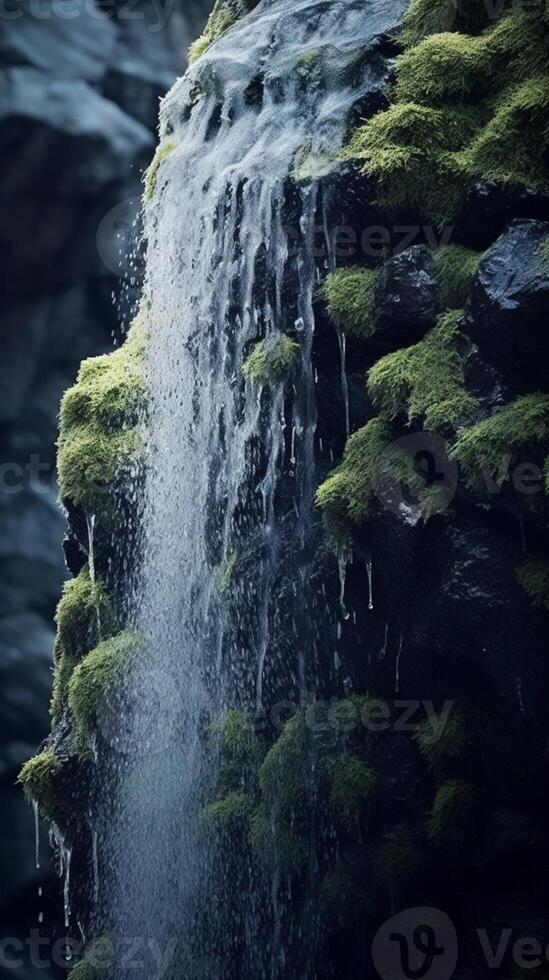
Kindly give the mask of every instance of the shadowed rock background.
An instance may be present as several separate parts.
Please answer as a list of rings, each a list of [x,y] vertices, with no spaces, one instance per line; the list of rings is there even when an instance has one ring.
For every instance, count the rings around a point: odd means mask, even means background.
[[[0,936],[28,936],[43,908],[45,915],[61,901],[44,826],[40,837],[41,870],[35,870],[33,813],[15,782],[21,763],[33,753],[48,731],[55,607],[66,572],[61,548],[66,523],[56,500],[55,465],[58,408],[62,392],[73,383],[82,358],[109,350],[132,303],[136,269],[125,259],[141,190],[141,175],[154,153],[159,99],[185,67],[187,48],[200,31],[209,7],[208,0],[163,0],[159,2],[55,3],[14,0],[2,5],[0,16],[0,143],[4,167],[0,198],[0,248],[5,288],[0,367],[0,770]],[[25,966],[16,971],[17,977],[44,976],[45,971]]]

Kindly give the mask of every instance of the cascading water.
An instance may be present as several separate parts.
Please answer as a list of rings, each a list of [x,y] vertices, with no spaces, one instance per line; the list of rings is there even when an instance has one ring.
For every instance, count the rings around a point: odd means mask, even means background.
[[[156,194],[146,208],[147,272],[144,300],[150,331],[147,349],[149,460],[144,493],[141,567],[132,591],[131,621],[146,637],[146,664],[135,671],[134,690],[125,707],[126,727],[120,747],[115,803],[101,826],[99,859],[109,886],[98,888],[98,837],[94,827],[94,890],[103,897],[102,916],[114,935],[150,938],[162,952],[177,950],[162,970],[165,977],[209,976],[206,950],[201,961],[190,938],[199,931],[200,895],[213,870],[197,815],[216,766],[205,763],[204,738],[209,722],[236,704],[269,713],[276,699],[305,700],[316,678],[316,644],[324,602],[311,574],[316,542],[314,439],[316,418],[312,349],[314,330],[313,300],[318,276],[314,235],[327,226],[328,172],[344,138],[349,111],[371,87],[376,65],[367,62],[379,39],[399,22],[406,0],[266,0],[215,44],[173,89],[162,105],[161,133],[176,145],[159,170]],[[257,910],[251,895],[246,923],[248,951],[235,974],[217,960],[212,976],[313,977],[314,912],[292,925],[282,919],[280,875],[273,873],[268,914]],[[274,385],[258,390],[242,371],[252,341],[290,333],[300,345],[292,386]],[[220,583],[237,564],[241,570],[230,617]],[[289,965],[287,955],[291,941],[303,947],[299,964]],[[314,890],[315,856],[311,846],[308,877]],[[136,974],[118,964],[116,980]],[[144,974],[155,974],[149,961]]]

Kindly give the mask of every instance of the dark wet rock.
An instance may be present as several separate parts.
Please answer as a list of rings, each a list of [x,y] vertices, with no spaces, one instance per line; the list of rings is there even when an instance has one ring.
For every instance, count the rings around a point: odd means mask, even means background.
[[[40,5],[40,16],[36,16],[37,6],[30,0],[8,0],[4,7],[0,30],[0,63],[5,66],[19,65],[37,68],[60,77],[70,79],[85,79],[96,83],[101,79],[115,52],[117,29],[113,19],[103,15],[93,4],[79,4],[78,14],[74,17],[74,8],[68,8],[64,17],[62,5],[45,2]]]
[[[43,186],[50,198],[66,199],[94,197],[107,184],[127,174],[129,165],[151,151],[154,141],[150,131],[127,115],[114,103],[102,96],[85,81],[53,78],[47,73],[31,68],[13,68],[5,71],[0,96],[0,148],[5,155],[6,165],[3,187],[4,194],[20,194],[26,188]],[[19,155],[18,148],[23,146],[31,139],[33,152]]]
[[[549,300],[549,223],[533,220],[515,220],[483,257],[471,288],[470,303],[465,329],[486,357],[511,376],[530,384],[547,378],[549,346],[549,332],[547,328],[547,307]]]
[[[374,289],[374,304],[377,318],[376,327],[376,335],[382,334],[384,339],[389,336],[408,337],[411,344],[434,323],[436,315],[437,283],[430,250],[424,245],[415,245],[396,255],[383,265]]]
[[[7,773],[17,771],[41,741],[48,724],[50,694],[51,690],[51,665],[54,634],[52,624],[35,613],[23,611],[0,617],[0,779]]]

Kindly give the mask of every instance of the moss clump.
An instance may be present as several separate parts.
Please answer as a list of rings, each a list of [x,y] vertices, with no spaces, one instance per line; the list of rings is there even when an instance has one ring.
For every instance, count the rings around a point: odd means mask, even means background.
[[[359,878],[350,873],[342,864],[338,864],[324,876],[320,886],[320,902],[321,914],[326,921],[337,924],[340,928],[349,927],[350,922],[363,915],[365,908],[368,904],[367,896]]]
[[[475,33],[487,25],[489,21],[488,6],[475,0],[417,0],[412,0],[404,19],[403,28],[400,39],[406,48],[417,44],[430,35],[453,30],[468,31]]]
[[[143,358],[145,336],[142,319],[137,318],[124,345],[112,354],[83,361],[75,386],[66,392],[61,404],[58,467],[61,496],[81,505],[90,512],[105,513],[108,506],[108,496],[115,483],[131,470],[139,456],[141,440],[136,423],[144,407],[146,392]]]
[[[158,176],[161,165],[175,150],[177,146],[176,142],[172,140],[167,140],[159,145],[156,150],[153,159],[144,176],[145,184],[145,200],[150,201],[154,196],[156,192],[158,180]]]
[[[280,736],[268,752],[259,771],[259,782],[263,798],[269,804],[274,804],[278,810],[288,812],[308,803],[307,780],[305,776],[308,747],[305,720],[302,714],[297,714],[287,722]]]
[[[403,36],[407,49],[399,61],[394,105],[355,130],[343,155],[381,181],[387,206],[397,209],[412,209],[441,227],[453,220],[467,193],[478,179],[548,191],[549,183],[549,82],[546,74],[549,51],[549,23],[545,8],[524,11],[511,4],[495,18],[487,18],[485,8],[474,0],[456,4],[456,18],[448,20],[450,3],[415,0],[407,15]]]
[[[330,809],[335,816],[342,818],[345,823],[356,823],[364,813],[370,809],[375,795],[378,781],[377,775],[374,769],[367,765],[359,758],[350,754],[345,754],[334,756],[329,756],[324,761],[324,768],[329,785],[328,802]]]
[[[56,613],[57,633],[55,648],[54,686],[51,711],[54,721],[60,717],[67,698],[69,680],[76,665],[82,657],[92,649],[115,629],[115,618],[104,583],[91,580],[88,566],[84,566],[77,578],[65,584],[62,597]]]
[[[478,130],[480,116],[474,107],[453,106],[441,108],[422,105],[415,101],[394,105],[356,129],[348,145],[342,152],[343,158],[355,162],[364,173],[381,181],[386,205],[395,210],[413,208],[417,213],[426,215],[438,226],[442,227],[452,219],[464,196],[467,180],[454,154],[466,148]]]
[[[227,796],[205,807],[202,813],[203,822],[208,828],[219,833],[241,830],[248,826],[254,807],[253,798],[246,794],[238,793],[229,793]]]
[[[100,581],[91,579],[88,565],[85,565],[77,577],[64,585],[62,597],[56,611],[57,639],[59,647],[65,654],[73,659],[78,660],[98,643],[101,638],[100,634],[111,632],[114,624],[114,615],[105,585]]]
[[[73,713],[79,734],[82,751],[86,752],[89,740],[98,722],[98,713],[109,697],[120,685],[128,671],[142,642],[139,634],[126,629],[115,636],[100,643],[75,669],[69,683],[68,703]]]
[[[238,709],[229,712],[223,723],[219,738],[219,790],[223,795],[229,792],[240,794],[249,790],[256,783],[259,768],[264,755],[264,749],[255,732],[251,716],[247,711]]]
[[[360,339],[370,336],[375,328],[374,288],[379,271],[360,267],[340,268],[328,275],[323,285],[323,296],[331,319],[346,332]]]
[[[216,41],[241,17],[253,10],[260,0],[217,0],[210,16],[203,34],[191,46],[188,57],[189,64],[196,62],[210,47]]]
[[[419,343],[411,347],[398,350],[380,359],[368,373],[368,390],[376,406],[389,419],[404,415],[410,423],[420,419],[426,429],[440,429],[453,428],[473,417],[478,402],[465,390],[461,357],[458,350],[460,311],[455,309],[439,319],[437,326]]]
[[[69,976],[72,980],[102,980],[104,973],[102,973],[95,967],[91,965],[84,960],[76,965],[70,973]]]
[[[286,335],[275,334],[256,344],[244,363],[243,369],[246,376],[256,384],[261,386],[271,383],[279,383],[285,380],[298,355],[299,349],[299,344]]]
[[[318,489],[316,499],[323,512],[325,523],[336,545],[341,548],[348,539],[350,526],[359,525],[366,519],[378,484],[386,476],[393,478],[419,490],[423,485],[413,466],[413,462],[398,449],[391,446],[393,431],[389,421],[377,417],[352,435],[346,445],[343,460]]]
[[[472,427],[461,429],[451,453],[464,469],[467,485],[473,490],[479,491],[486,490],[486,479],[487,471],[492,474],[499,486],[510,480],[513,469],[521,460],[530,460],[529,453],[537,454],[546,445],[549,439],[549,396],[537,393],[522,396]]]
[[[420,861],[419,853],[412,843],[406,840],[396,840],[386,842],[382,846],[376,862],[376,875],[383,884],[393,892],[395,888],[401,887],[413,876],[419,865]]]
[[[261,805],[252,816],[250,827],[250,842],[253,852],[262,864],[269,868],[278,867],[283,874],[289,877],[297,874],[302,871],[307,862],[308,848],[307,841],[303,835],[297,832],[287,820],[282,819],[277,815],[272,816],[266,806]]]
[[[439,842],[452,840],[457,841],[463,840],[465,836],[475,809],[475,790],[473,786],[462,780],[452,780],[443,784],[437,792],[429,819],[427,828],[428,836]]]
[[[440,33],[429,37],[416,46],[409,49],[399,60],[398,80],[396,89],[397,99],[402,102],[414,102],[429,105],[469,102],[480,91],[489,87],[488,66],[489,60],[483,40],[459,33]]]
[[[549,561],[542,558],[530,557],[515,569],[515,574],[519,583],[529,596],[534,606],[549,610]]]
[[[471,285],[483,255],[484,254],[458,245],[448,245],[438,249],[433,255],[438,284],[438,296],[441,307],[448,310],[463,307],[468,297]]]
[[[69,975],[74,980],[108,980],[112,976],[113,958],[113,942],[106,936],[102,936],[92,942],[87,949],[84,957],[72,970]]]
[[[467,745],[466,723],[463,715],[458,709],[453,708],[448,716],[442,716],[424,721],[417,730],[415,737],[421,753],[431,767],[436,769],[447,759],[452,759],[461,756]]]
[[[55,821],[59,819],[60,808],[58,788],[58,779],[62,769],[62,764],[51,749],[47,749],[29,760],[22,768],[18,778],[26,796],[29,800],[38,804],[39,810],[43,818],[50,821]]]
[[[549,193],[549,174],[546,163],[549,152],[549,76],[531,79],[505,94],[499,101],[496,113],[463,154],[461,158],[464,170],[472,177],[509,185],[522,185],[545,193]]]

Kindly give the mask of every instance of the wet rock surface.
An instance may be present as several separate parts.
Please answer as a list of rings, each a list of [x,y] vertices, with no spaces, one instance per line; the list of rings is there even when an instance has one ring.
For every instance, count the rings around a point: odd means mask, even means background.
[[[136,292],[124,282],[127,266],[120,256],[130,244],[128,209],[120,211],[120,202],[140,198],[142,169],[150,162],[156,141],[158,101],[185,66],[186,50],[206,18],[208,4],[197,1],[155,6],[141,0],[131,6],[131,17],[124,4],[37,5],[28,0],[5,3],[0,20],[0,143],[5,166],[0,202],[0,250],[3,265],[4,309],[2,332],[0,430],[0,717],[0,875],[2,882],[0,929],[3,935],[25,936],[38,924],[38,912],[43,912],[46,933],[58,919],[60,897],[44,824],[41,830],[41,871],[34,867],[34,816],[15,781],[22,762],[34,753],[48,731],[55,607],[67,573],[61,543],[67,525],[56,499],[55,460],[59,404],[62,392],[73,382],[81,359],[107,350],[131,311]],[[32,978],[50,973],[28,963],[28,949],[17,976]],[[37,885],[41,884],[45,895],[38,900]]]

